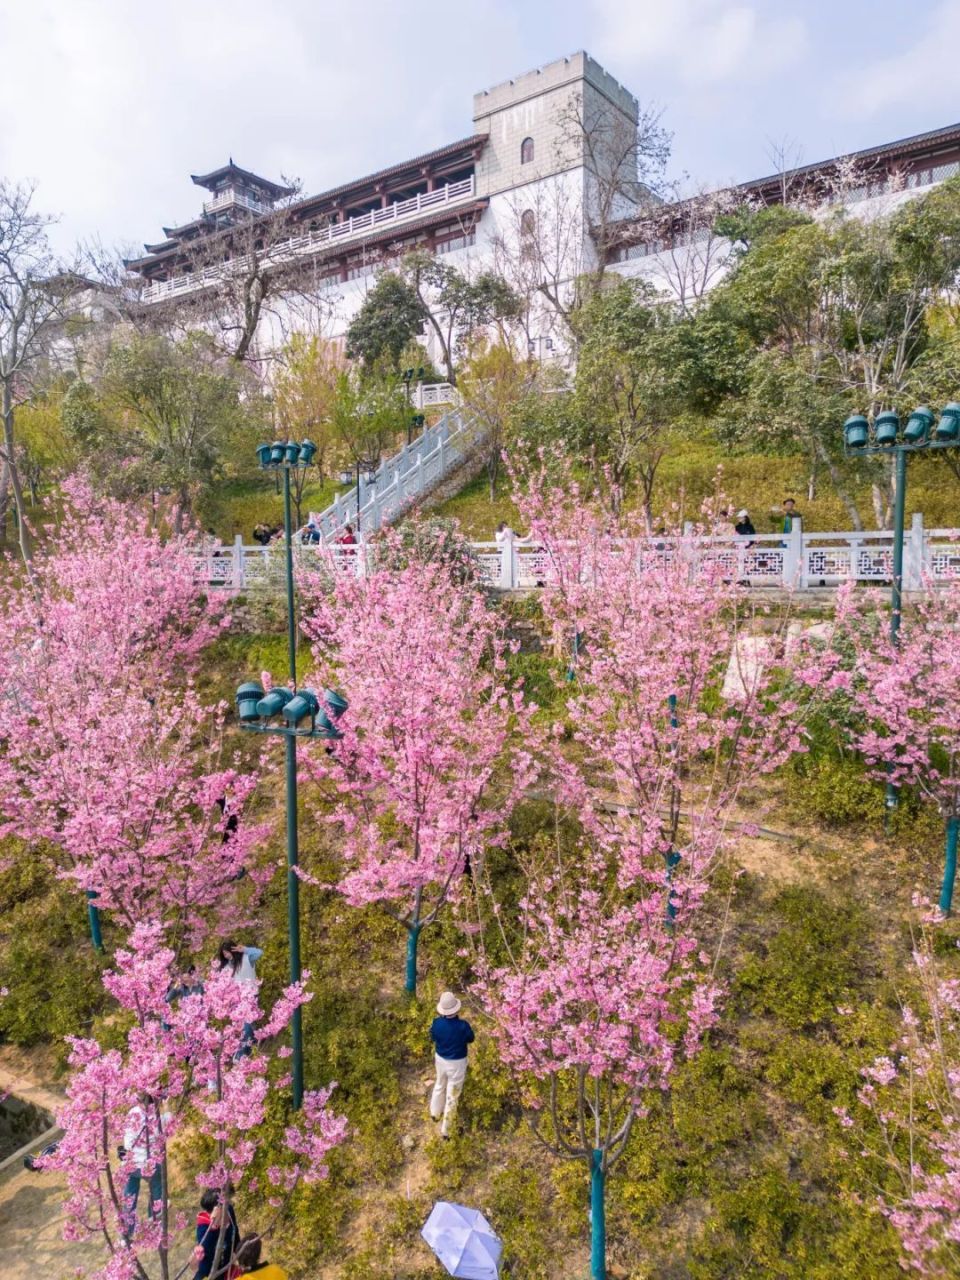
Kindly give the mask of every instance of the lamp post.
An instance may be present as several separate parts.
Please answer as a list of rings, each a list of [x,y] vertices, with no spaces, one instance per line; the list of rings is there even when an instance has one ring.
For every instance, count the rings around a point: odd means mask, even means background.
[[[369,486],[375,482],[377,465],[379,460],[374,458],[358,458],[356,460],[356,491],[357,495],[356,502],[357,509],[356,518],[357,533],[360,533],[361,513],[361,472],[365,483]]]
[[[853,415],[846,420],[843,430],[844,451],[847,456],[868,455],[894,456],[895,463],[894,532],[891,591],[890,638],[893,646],[897,646],[902,614],[903,560],[907,462],[910,454],[960,446],[960,402],[949,402],[944,408],[934,430],[935,415],[927,406],[919,406],[910,414],[901,436],[899,415],[893,411],[881,412],[874,418],[872,440],[869,420],[864,415]],[[950,911],[957,858],[957,823],[948,823],[945,873],[940,900],[941,911],[946,915]],[[897,788],[888,781],[885,804],[888,812],[896,807],[898,802]]]
[[[267,694],[258,681],[248,681],[237,688],[236,701],[241,727],[252,732],[283,736],[285,741],[286,827],[288,879],[288,927],[291,984],[301,979],[300,941],[297,765],[296,746],[298,738],[335,739],[341,736],[334,723],[348,706],[344,699],[329,689],[323,693],[323,702],[309,689],[297,691],[296,668],[296,627],[294,597],[290,486],[290,473],[293,468],[309,465],[317,449],[308,439],[299,445],[291,441],[258,446],[257,452],[263,469],[283,470],[289,677],[289,687],[275,687]],[[294,1109],[300,1109],[303,1097],[303,1050],[301,1009],[297,1008],[292,1016],[292,1091]],[[272,723],[279,716],[282,723]]]

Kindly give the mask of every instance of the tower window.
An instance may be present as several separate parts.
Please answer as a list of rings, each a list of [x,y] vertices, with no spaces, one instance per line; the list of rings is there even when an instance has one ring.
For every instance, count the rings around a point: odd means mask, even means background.
[[[527,137],[521,142],[520,157],[521,164],[531,163],[534,158],[534,142],[532,137]]]
[[[534,235],[536,230],[536,218],[533,209],[526,209],[521,213],[520,225],[521,235],[524,237],[530,237]]]

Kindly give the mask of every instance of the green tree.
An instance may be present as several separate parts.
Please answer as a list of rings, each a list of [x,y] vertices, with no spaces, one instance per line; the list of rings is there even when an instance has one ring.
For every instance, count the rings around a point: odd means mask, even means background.
[[[425,309],[414,288],[395,272],[386,272],[380,276],[372,290],[368,293],[361,307],[347,331],[347,355],[352,359],[359,359],[367,370],[385,362],[391,370],[399,371],[402,352],[414,338],[421,333],[426,317]]]
[[[496,487],[503,452],[512,438],[525,408],[535,390],[535,368],[530,361],[520,361],[511,346],[501,342],[491,344],[479,339],[474,345],[460,379],[459,388],[463,403],[474,419],[475,427],[485,455],[491,503],[495,499]]]
[[[63,416],[64,386],[58,381],[19,406],[17,410],[17,430],[16,451],[19,470],[30,492],[31,506],[36,504],[40,485],[68,472],[76,461],[76,452],[64,424]]]
[[[871,413],[887,407],[910,410],[906,399],[917,380],[913,370],[930,344],[930,312],[952,300],[960,267],[960,181],[952,180],[928,195],[908,203],[891,217],[865,222],[847,217],[841,209],[827,221],[814,223],[796,216],[760,219],[760,214],[745,216],[739,259],[731,276],[713,295],[708,306],[714,315],[738,327],[757,352],[758,363],[750,375],[745,402],[729,405],[728,421],[736,421],[754,437],[764,417],[775,422],[770,436],[780,446],[788,440],[827,467],[856,527],[862,527],[862,517],[843,484],[839,451],[842,416],[854,409]],[[881,528],[889,523],[893,497],[892,468],[888,460],[860,460],[873,479],[874,517]]]
[[[437,343],[448,381],[456,385],[456,357],[474,338],[478,331],[494,325],[497,329],[502,342],[510,326],[518,320],[523,309],[520,298],[500,274],[484,272],[471,279],[451,265],[438,259],[427,251],[418,250],[404,256],[400,267],[402,278],[417,298],[423,316],[433,333]]]
[[[279,366],[274,382],[274,400],[278,423],[286,437],[300,439],[307,437],[317,446],[315,461],[319,479],[323,478],[329,452],[336,439],[331,420],[331,411],[339,378],[346,365],[337,347],[314,335],[294,334],[280,353]],[[296,473],[302,479],[302,469]]]
[[[222,477],[229,459],[246,457],[255,446],[263,430],[264,406],[254,386],[245,381],[234,365],[218,358],[204,338],[194,335],[176,344],[157,336],[138,337],[110,349],[96,383],[76,383],[66,398],[64,421],[94,474],[111,490],[135,497],[167,492],[174,497],[174,529],[179,533],[195,512],[198,498]]]
[[[644,282],[622,280],[590,296],[575,321],[581,345],[574,393],[577,446],[591,457],[599,478],[609,479],[611,508],[618,510],[621,499],[634,487],[638,488],[641,509],[649,528],[652,523],[652,499],[657,470],[672,440],[684,426],[685,415],[711,405],[722,388],[727,390],[736,365],[724,375],[724,361],[739,355],[732,328],[680,316],[674,308],[658,300],[655,290]]]
[[[391,370],[378,369],[368,377],[361,378],[355,370],[342,371],[337,377],[334,396],[331,403],[331,426],[336,438],[353,464],[374,463],[397,445],[407,426],[409,414],[404,393]]]

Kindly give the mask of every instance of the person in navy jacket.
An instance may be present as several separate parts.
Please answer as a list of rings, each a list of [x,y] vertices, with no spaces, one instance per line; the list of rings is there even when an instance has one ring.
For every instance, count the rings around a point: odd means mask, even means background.
[[[452,992],[443,992],[437,1006],[438,1017],[431,1024],[430,1035],[435,1047],[436,1082],[430,1098],[430,1113],[433,1121],[441,1121],[441,1137],[448,1138],[455,1117],[458,1101],[463,1088],[468,1062],[468,1046],[476,1039],[469,1023],[458,1016],[462,1003]]]

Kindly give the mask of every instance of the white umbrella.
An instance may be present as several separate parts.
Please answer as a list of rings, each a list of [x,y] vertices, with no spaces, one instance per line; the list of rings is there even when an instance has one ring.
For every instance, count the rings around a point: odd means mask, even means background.
[[[460,1205],[442,1201],[436,1203],[421,1233],[449,1274],[462,1280],[498,1280],[498,1263],[503,1247],[482,1213]]]

